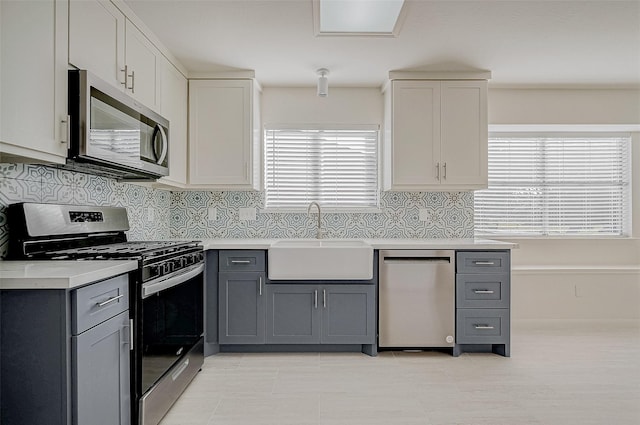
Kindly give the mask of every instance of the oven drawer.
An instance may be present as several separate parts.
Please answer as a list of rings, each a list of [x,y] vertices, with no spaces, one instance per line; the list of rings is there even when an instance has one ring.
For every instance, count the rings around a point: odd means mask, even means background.
[[[509,342],[510,328],[509,309],[458,309],[456,319],[456,344],[505,344]]]
[[[236,250],[223,250],[219,252],[219,272],[230,271],[265,271],[265,251]]]
[[[510,276],[507,274],[480,274],[476,275],[458,274],[456,277],[456,304],[457,308],[509,308],[510,302]]]
[[[72,334],[77,335],[96,325],[129,309],[129,294],[128,290],[129,280],[129,274],[124,274],[75,290],[71,292],[72,312]]]
[[[475,274],[484,273],[501,273],[506,274],[510,272],[509,252],[505,251],[458,251],[456,260],[457,273],[471,273]]]

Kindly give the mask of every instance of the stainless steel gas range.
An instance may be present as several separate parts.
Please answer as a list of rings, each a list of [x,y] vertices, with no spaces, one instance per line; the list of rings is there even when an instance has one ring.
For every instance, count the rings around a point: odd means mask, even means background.
[[[130,259],[138,261],[138,268],[130,281],[130,311],[133,333],[133,342],[131,350],[131,401],[132,423],[140,425],[157,425],[178,397],[201,368],[203,361],[203,307],[204,257],[203,250],[197,241],[184,242],[172,241],[127,241],[125,232],[129,229],[126,208],[27,203],[9,205],[8,218],[10,229],[9,260],[89,260]]]

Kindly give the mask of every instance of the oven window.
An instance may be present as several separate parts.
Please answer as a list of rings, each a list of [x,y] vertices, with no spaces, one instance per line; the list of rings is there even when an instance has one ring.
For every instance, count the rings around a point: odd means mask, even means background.
[[[203,334],[203,277],[202,273],[188,281],[150,296],[142,300],[142,319],[143,323],[142,348],[142,390],[143,394],[168,370],[186,353],[197,343]]]

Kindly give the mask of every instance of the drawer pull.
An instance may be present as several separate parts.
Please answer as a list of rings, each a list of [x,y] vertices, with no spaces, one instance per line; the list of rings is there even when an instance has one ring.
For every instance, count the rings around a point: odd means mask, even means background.
[[[231,260],[231,263],[234,264],[249,264],[252,262],[249,260]]]
[[[494,291],[492,290],[483,290],[477,289],[479,290],[474,290],[474,293],[477,294],[494,294]]]
[[[495,327],[484,324],[477,324],[479,325],[474,325],[474,328],[480,330],[491,330]]]
[[[491,261],[474,261],[474,264],[477,265],[487,266],[491,266],[495,265],[495,262]]]
[[[124,294],[122,294],[120,295],[115,297],[109,298],[108,300],[101,302],[95,304],[99,307],[102,307],[118,300],[124,296]]]

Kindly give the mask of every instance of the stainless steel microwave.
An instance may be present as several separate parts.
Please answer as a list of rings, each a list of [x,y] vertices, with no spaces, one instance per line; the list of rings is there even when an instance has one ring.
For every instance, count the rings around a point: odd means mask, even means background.
[[[169,121],[124,93],[85,70],[69,70],[69,96],[68,100],[70,141],[66,168],[82,172],[101,175],[121,180],[153,180],[169,174]]]

